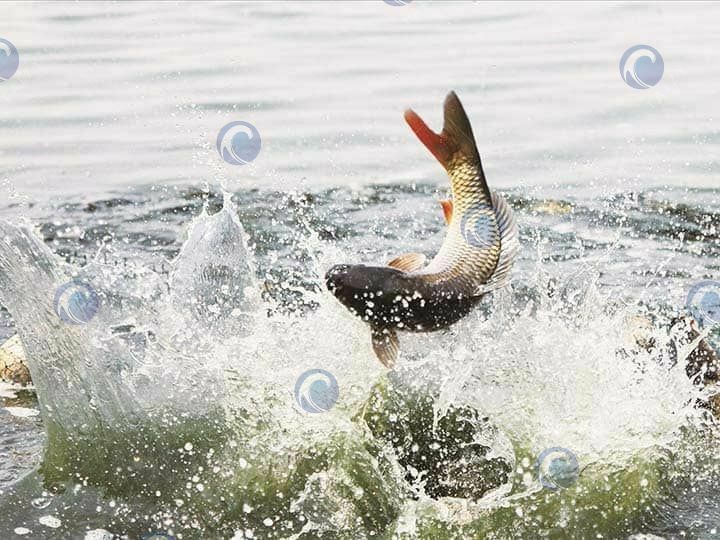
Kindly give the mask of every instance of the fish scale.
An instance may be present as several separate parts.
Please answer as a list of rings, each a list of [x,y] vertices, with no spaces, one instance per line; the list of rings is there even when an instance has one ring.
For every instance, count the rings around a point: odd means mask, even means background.
[[[448,165],[448,172],[450,176],[455,210],[444,242],[440,250],[427,267],[413,274],[434,283],[446,282],[454,279],[461,289],[473,288],[477,284],[484,283],[493,273],[499,260],[501,248],[500,236],[494,208],[482,188],[482,171],[479,166],[463,155],[455,155]],[[487,242],[487,247],[482,248],[469,244],[463,236],[461,228],[462,217],[470,212],[485,218],[494,225]]]

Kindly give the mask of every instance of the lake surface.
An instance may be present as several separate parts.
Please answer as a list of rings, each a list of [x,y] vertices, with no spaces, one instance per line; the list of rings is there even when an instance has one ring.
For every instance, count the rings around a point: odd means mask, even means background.
[[[355,186],[379,182],[437,180],[442,176],[401,120],[402,111],[410,105],[437,126],[441,119],[438,105],[449,90],[456,89],[470,113],[488,173],[497,187],[520,187],[529,191],[568,183],[603,190],[665,185],[715,187],[718,104],[714,52],[720,44],[715,25],[720,8],[712,5],[606,3],[576,4],[417,2],[400,8],[373,2],[263,2],[230,4],[136,3],[111,5],[60,3],[34,4],[10,3],[3,8],[3,35],[20,50],[21,68],[1,92],[0,171],[19,193],[31,195],[90,194],[133,186],[175,183],[223,182],[229,187]],[[245,119],[258,127],[264,141],[262,155],[249,167],[231,167],[216,159],[215,137],[225,122]],[[620,79],[619,60],[625,49],[644,42],[660,50],[666,65],[661,83],[647,91],[636,91]]]

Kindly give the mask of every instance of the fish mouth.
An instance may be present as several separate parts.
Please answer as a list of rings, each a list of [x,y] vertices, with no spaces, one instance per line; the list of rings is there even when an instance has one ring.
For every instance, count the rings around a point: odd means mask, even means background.
[[[339,298],[343,288],[342,279],[347,275],[351,265],[343,264],[333,265],[326,273],[325,278],[326,285],[329,291]]]

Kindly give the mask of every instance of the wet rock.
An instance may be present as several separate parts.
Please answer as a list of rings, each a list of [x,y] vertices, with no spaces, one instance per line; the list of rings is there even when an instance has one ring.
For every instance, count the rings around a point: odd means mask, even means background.
[[[25,362],[25,352],[19,337],[17,335],[8,339],[0,348],[0,379],[6,382],[16,383],[24,385],[28,385],[32,382],[28,368]]]

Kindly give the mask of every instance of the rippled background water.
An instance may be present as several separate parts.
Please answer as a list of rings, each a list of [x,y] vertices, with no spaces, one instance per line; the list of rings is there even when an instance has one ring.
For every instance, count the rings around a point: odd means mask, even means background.
[[[300,222],[309,221],[324,239],[334,239],[360,259],[373,260],[409,250],[434,251],[444,230],[436,200],[447,191],[444,173],[404,124],[401,112],[410,105],[433,126],[441,125],[441,101],[449,89],[456,89],[469,113],[491,185],[507,193],[518,213],[526,249],[519,266],[521,282],[539,241],[546,259],[568,273],[589,264],[606,265],[601,284],[619,296],[645,297],[653,306],[681,306],[691,283],[720,274],[720,200],[718,156],[720,5],[687,3],[509,3],[418,1],[394,8],[378,0],[362,2],[134,3],[6,3],[1,7],[0,36],[14,42],[20,53],[20,69],[0,89],[0,218],[31,217],[55,252],[77,264],[96,254],[101,243],[112,242],[122,258],[138,257],[159,269],[179,250],[181,229],[208,199],[218,203],[220,187],[235,192],[241,218],[255,246],[262,278],[269,283],[308,281],[289,241]],[[42,438],[37,421],[0,414],[0,486],[12,481],[36,462]],[[262,134],[263,149],[254,163],[240,168],[223,163],[214,147],[218,130],[233,119],[252,122]],[[638,43],[647,43],[660,50],[666,63],[662,82],[648,91],[633,90],[621,80],[617,63],[625,49]],[[3,335],[12,334],[12,322],[5,312]],[[20,395],[20,404],[32,403],[32,396]],[[710,504],[699,514],[717,513]]]
[[[0,172],[20,193],[37,198],[73,194],[80,195],[141,185],[225,180],[229,187],[347,186],[378,182],[438,179],[439,169],[416,142],[400,117],[403,109],[411,105],[436,125],[440,120],[439,103],[450,88],[458,91],[471,115],[489,176],[498,187],[521,186],[527,190],[569,183],[600,191],[662,185],[714,187],[720,103],[717,97],[718,6],[711,4],[659,3],[507,3],[418,1],[399,8],[377,1],[357,2],[135,3],[5,3],[0,34],[17,45],[22,61],[16,76],[0,91]],[[248,120],[259,128],[264,142],[262,155],[251,167],[235,168],[219,162],[214,154],[215,135],[227,121]],[[660,50],[666,65],[663,81],[649,91],[636,91],[622,82],[617,65],[624,50],[643,42]]]

